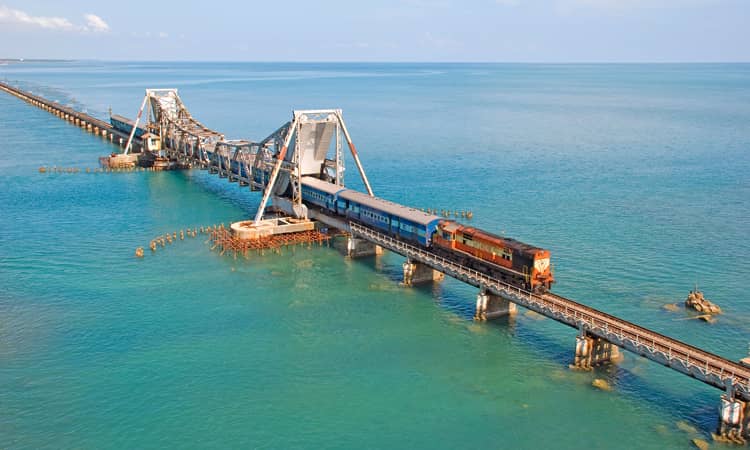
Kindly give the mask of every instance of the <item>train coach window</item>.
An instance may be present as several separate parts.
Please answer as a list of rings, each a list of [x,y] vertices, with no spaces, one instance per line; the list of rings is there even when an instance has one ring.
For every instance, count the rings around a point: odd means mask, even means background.
[[[442,236],[443,239],[446,240],[452,240],[452,237],[450,233],[448,232],[443,231]]]

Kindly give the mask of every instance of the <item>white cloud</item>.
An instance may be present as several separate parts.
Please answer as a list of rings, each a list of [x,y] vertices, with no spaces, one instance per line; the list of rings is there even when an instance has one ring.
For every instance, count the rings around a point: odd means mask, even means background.
[[[51,30],[74,32],[104,32],[109,31],[109,25],[100,17],[93,14],[87,14],[83,17],[86,19],[86,25],[75,25],[68,18],[60,17],[34,16],[23,11],[9,8],[0,4],[0,23],[6,23],[15,24],[23,26],[36,27]]]
[[[0,6],[0,22],[9,23],[13,23],[25,25],[35,26],[47,29],[53,29],[69,31],[74,30],[76,28],[67,18],[56,17],[32,16],[22,11],[9,8],[4,6]]]
[[[168,33],[164,32],[165,31],[161,31],[158,33],[158,37],[163,39],[168,37],[169,36]]]
[[[96,15],[92,14],[85,14],[86,24],[87,22],[86,28],[87,28],[95,32],[106,32],[110,30],[109,25],[100,17]]]

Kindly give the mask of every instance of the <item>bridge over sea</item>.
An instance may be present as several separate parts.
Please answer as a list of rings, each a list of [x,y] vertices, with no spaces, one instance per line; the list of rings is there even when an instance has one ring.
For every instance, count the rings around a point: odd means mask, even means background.
[[[571,367],[584,370],[619,359],[619,348],[634,353],[722,391],[720,398],[717,438],[743,444],[750,438],[750,366],[726,358],[550,292],[542,293],[528,291],[461,264],[460,260],[436,253],[428,247],[419,246],[305,202],[302,195],[303,177],[310,176],[324,178],[344,188],[344,146],[348,147],[368,195],[374,194],[344,121],[341,109],[294,111],[291,119],[265,138],[257,142],[246,140],[225,140],[223,135],[206,127],[192,117],[175,89],[147,90],[135,125],[147,105],[147,128],[159,131],[162,145],[160,155],[183,167],[196,167],[264,193],[255,218],[256,223],[262,222],[269,200],[275,208],[297,218],[311,219],[348,233],[347,254],[351,257],[373,255],[385,249],[406,257],[403,267],[405,286],[438,280],[447,275],[479,289],[475,316],[476,320],[486,320],[513,314],[518,305],[576,329],[575,351]],[[108,123],[0,82],[0,89],[69,121],[105,136],[116,131]]]

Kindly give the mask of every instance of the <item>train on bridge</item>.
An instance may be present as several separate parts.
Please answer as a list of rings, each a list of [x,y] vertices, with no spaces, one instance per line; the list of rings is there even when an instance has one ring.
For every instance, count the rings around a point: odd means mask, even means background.
[[[302,199],[326,212],[335,214],[376,229],[402,240],[431,250],[462,265],[488,274],[497,279],[533,292],[547,292],[554,281],[549,251],[509,238],[499,236],[418,210],[375,197],[312,177],[302,177]]]
[[[127,135],[131,133],[134,125],[135,125],[133,121],[123,116],[116,114],[110,115],[110,122],[113,128]],[[147,130],[141,126],[137,126],[134,136],[138,138],[142,138],[147,132]]]

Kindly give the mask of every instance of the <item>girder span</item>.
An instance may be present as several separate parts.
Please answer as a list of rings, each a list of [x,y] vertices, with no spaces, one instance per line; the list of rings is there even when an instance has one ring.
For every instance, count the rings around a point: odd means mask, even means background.
[[[750,369],[738,363],[700,349],[581,304],[554,294],[535,294],[505,283],[419,247],[407,243],[371,229],[360,224],[351,222],[348,226],[353,234],[411,259],[418,261],[468,284],[484,289],[519,305],[572,327],[602,338],[622,348],[699,380],[714,387],[731,392],[735,397],[750,402]]]

